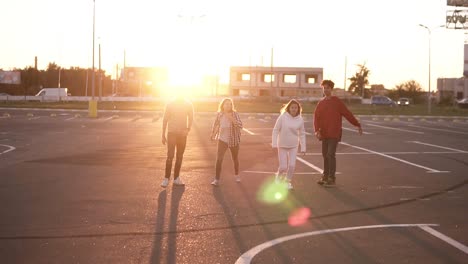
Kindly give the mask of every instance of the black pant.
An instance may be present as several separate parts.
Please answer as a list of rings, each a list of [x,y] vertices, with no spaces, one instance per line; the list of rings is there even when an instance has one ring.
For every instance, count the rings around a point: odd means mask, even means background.
[[[230,149],[231,155],[234,165],[235,175],[239,175],[239,162],[238,157],[239,149],[239,145],[232,147],[228,147],[228,144],[220,140],[218,140],[217,156],[216,165],[216,179],[220,180],[220,176],[222,167],[223,160],[225,153],[228,148]]]
[[[328,178],[335,179],[336,167],[336,151],[338,143],[338,139],[323,139],[322,142],[322,154],[324,161],[324,171],[323,173],[324,177]]]
[[[174,157],[175,151],[177,149],[175,166],[174,167],[174,179],[178,177],[180,172],[184,151],[185,151],[187,136],[184,134],[168,133],[167,138],[167,156],[165,172],[165,178],[170,178],[172,166],[172,162]]]

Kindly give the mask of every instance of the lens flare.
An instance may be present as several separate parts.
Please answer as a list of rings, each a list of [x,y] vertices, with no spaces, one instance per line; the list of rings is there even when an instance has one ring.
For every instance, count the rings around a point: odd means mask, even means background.
[[[302,207],[302,208],[297,209],[292,212],[288,219],[288,224],[291,226],[297,226],[304,225],[306,222],[307,224],[308,219],[311,215],[311,212],[309,208]]]
[[[258,200],[270,204],[274,204],[279,203],[283,201],[287,198],[288,192],[287,184],[283,182],[279,183],[277,183],[272,179],[268,179],[261,187],[257,195]]]

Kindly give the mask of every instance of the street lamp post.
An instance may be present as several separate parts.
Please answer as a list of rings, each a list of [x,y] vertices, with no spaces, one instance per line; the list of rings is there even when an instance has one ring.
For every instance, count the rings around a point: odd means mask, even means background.
[[[420,24],[418,25],[426,29],[427,29],[428,33],[428,114],[431,114],[431,32],[432,30],[428,27],[422,24]],[[445,27],[445,25],[441,25],[437,27],[435,28],[444,27]]]
[[[92,85],[91,83],[92,91],[92,97],[89,103],[88,113],[89,117],[97,118],[97,102],[94,97],[95,93],[95,0],[93,0],[93,26],[92,47]]]
[[[95,0],[93,0],[93,35],[92,40],[93,38],[92,51],[92,100],[94,100],[95,88]]]

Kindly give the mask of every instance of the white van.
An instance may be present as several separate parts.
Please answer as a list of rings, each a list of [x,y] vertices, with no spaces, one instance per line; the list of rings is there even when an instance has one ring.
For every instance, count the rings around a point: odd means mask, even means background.
[[[68,93],[68,88],[43,88],[35,95],[38,96],[47,97],[51,96],[56,97],[62,97],[71,95],[69,94]]]

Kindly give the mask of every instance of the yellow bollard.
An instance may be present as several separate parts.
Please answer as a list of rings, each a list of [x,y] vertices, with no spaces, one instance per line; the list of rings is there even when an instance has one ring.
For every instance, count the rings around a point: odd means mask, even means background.
[[[95,118],[97,118],[97,100],[90,100],[89,103],[88,113],[88,117]]]

